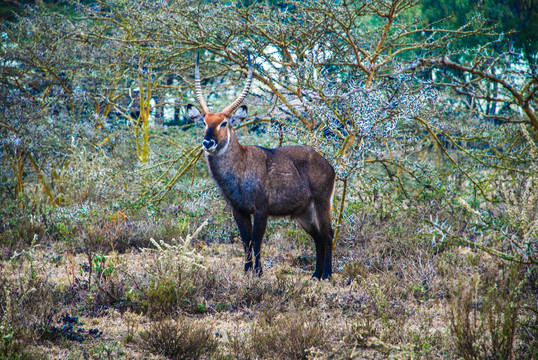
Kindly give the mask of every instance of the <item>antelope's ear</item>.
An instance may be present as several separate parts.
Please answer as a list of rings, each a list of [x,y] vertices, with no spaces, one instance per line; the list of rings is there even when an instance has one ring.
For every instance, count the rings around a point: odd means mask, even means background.
[[[247,107],[246,105],[242,105],[242,107],[241,105],[232,117],[231,117],[230,121],[231,125],[235,125],[236,122],[239,122],[245,119],[247,115]]]
[[[202,122],[204,119],[203,115],[200,113],[198,109],[191,104],[188,104],[187,107],[187,111],[190,118],[192,120],[196,122],[198,122],[196,121]]]

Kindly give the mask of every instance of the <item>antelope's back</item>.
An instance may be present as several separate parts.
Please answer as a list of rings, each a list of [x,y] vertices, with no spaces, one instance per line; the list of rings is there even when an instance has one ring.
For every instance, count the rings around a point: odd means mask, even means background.
[[[286,146],[274,150],[276,155],[283,154],[291,159],[303,178],[309,178],[311,185],[316,187],[316,190],[327,190],[325,186],[329,186],[331,191],[335,177],[335,171],[331,164],[321,155],[311,148],[304,146]]]
[[[334,169],[326,159],[311,148],[300,146],[288,146],[274,149],[268,149],[260,148],[266,153],[268,201],[271,215],[290,215],[301,213],[315,199],[330,197],[333,190],[335,175]]]

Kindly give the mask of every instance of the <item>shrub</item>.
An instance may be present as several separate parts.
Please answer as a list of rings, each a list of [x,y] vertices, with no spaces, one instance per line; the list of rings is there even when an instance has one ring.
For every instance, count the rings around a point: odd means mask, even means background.
[[[171,320],[161,320],[153,322],[147,330],[140,332],[140,336],[143,348],[155,354],[163,355],[171,359],[198,359],[203,356],[209,356],[216,351],[218,342],[214,337],[212,328],[202,323],[193,322],[185,318],[181,318],[177,321]]]
[[[0,267],[0,359],[20,359],[33,358],[27,350],[28,345],[39,339],[48,323],[48,319],[53,310],[52,295],[52,285],[41,276],[42,270],[35,267],[33,261],[34,246],[29,249],[25,251],[10,262]],[[21,266],[26,260],[30,260],[30,268]],[[18,277],[13,277],[9,273],[18,273]],[[20,265],[18,262],[19,258],[22,259]]]
[[[26,349],[27,345],[26,343],[17,337],[12,327],[4,324],[0,324],[0,360],[15,359],[31,359],[31,356],[28,354]]]
[[[471,282],[460,280],[454,292],[450,305],[450,329],[457,352],[466,359],[479,359],[488,358],[511,359],[515,358],[513,352],[518,320],[518,315],[521,308],[521,287],[522,283],[519,265],[512,264],[504,277],[492,284],[486,283],[482,284],[478,276],[472,278]]]
[[[252,349],[258,358],[299,359],[307,359],[310,353],[326,349],[330,341],[329,330],[320,315],[314,312],[304,312],[300,313],[294,313],[278,316],[274,320],[269,318],[262,319],[253,325],[250,332]]]
[[[206,285],[213,286],[211,272],[203,263],[203,258],[191,245],[191,241],[207,222],[201,225],[194,233],[179,241],[173,240],[169,243],[162,241],[158,242],[152,239],[150,240],[155,249],[143,249],[143,251],[149,253],[152,259],[147,265],[146,270],[149,277],[147,286],[142,286],[138,288],[144,298],[144,304],[149,315],[156,318],[166,314],[174,314],[184,310],[190,312],[204,312],[206,308],[205,304],[201,303],[202,293]],[[208,285],[203,283],[209,281]]]

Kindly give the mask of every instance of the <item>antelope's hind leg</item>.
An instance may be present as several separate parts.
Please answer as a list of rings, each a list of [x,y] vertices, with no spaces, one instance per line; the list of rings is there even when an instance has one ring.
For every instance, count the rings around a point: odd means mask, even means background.
[[[302,228],[311,236],[315,243],[316,257],[316,261],[315,270],[312,276],[314,278],[321,279],[323,274],[325,273],[326,257],[326,253],[325,246],[323,242],[323,238],[320,233],[319,228],[319,223],[316,214],[315,208],[312,203],[307,210],[301,215],[295,218]]]
[[[323,271],[321,277],[323,279],[329,279],[332,275],[332,264],[333,246],[333,242],[334,232],[331,225],[331,207],[330,203],[326,204],[322,203],[316,207],[316,212],[318,215],[317,222],[319,226],[318,232],[319,240],[324,250],[324,262]],[[322,214],[328,214],[326,217]],[[319,216],[320,213],[322,216]]]
[[[329,224],[328,229],[324,229],[323,233],[321,235],[321,241],[323,245],[325,254],[324,259],[325,263],[323,269],[324,269],[321,278],[324,279],[329,279],[332,275],[332,263],[333,241],[333,231]]]
[[[332,275],[332,261],[333,239],[333,233],[329,223],[329,227],[322,227],[321,229],[317,229],[311,232],[306,231],[311,235],[315,242],[316,248],[316,268],[313,277],[324,280],[329,279]]]

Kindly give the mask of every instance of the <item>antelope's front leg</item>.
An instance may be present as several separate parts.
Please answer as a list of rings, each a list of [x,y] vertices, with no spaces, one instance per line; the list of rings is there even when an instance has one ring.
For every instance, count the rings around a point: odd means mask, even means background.
[[[264,210],[257,210],[254,216],[254,220],[252,238],[253,248],[255,260],[255,264],[254,267],[257,275],[260,276],[262,275],[261,259],[261,245],[267,224],[268,216],[267,212]]]
[[[244,269],[246,273],[249,270],[253,267],[252,256],[252,233],[253,235],[251,219],[249,214],[244,214],[233,209],[233,215],[235,220],[238,227],[244,248],[245,254],[245,262]]]

